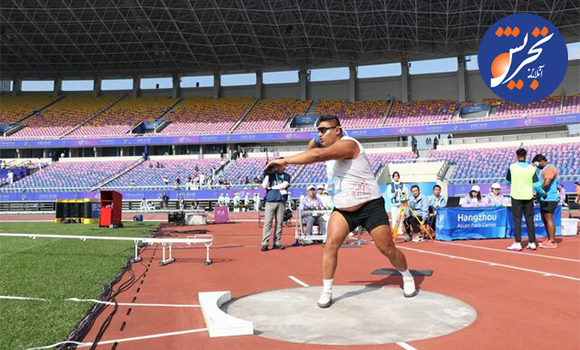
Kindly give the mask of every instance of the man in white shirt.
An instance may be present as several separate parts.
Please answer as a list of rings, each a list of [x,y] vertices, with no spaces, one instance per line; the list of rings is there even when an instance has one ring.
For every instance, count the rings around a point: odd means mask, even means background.
[[[318,162],[327,162],[328,191],[333,198],[335,208],[330,218],[327,233],[327,240],[324,248],[323,259],[323,291],[317,303],[319,307],[324,308],[329,307],[332,303],[332,283],[337,264],[339,249],[347,235],[357,227],[362,226],[372,235],[375,245],[401,273],[403,277],[403,293],[405,297],[414,297],[418,292],[415,286],[413,277],[408,268],[404,254],[395,247],[382,193],[362,146],[356,139],[344,135],[338,117],[330,115],[324,115],[319,118],[316,124],[318,132],[318,138],[310,141],[308,150],[299,154],[282,159],[273,160],[267,166],[295,164],[310,164]]]
[[[490,194],[486,195],[483,201],[483,205],[486,206],[493,206],[495,207],[508,206],[509,204],[508,200],[501,194],[501,187],[499,183],[495,183],[491,185]]]
[[[301,215],[302,220],[307,224],[306,233],[306,238],[304,242],[305,246],[314,243],[309,238],[312,234],[312,229],[315,224],[319,225],[321,235],[326,235],[326,224],[324,218],[319,214],[304,214],[304,210],[315,210],[321,208],[323,205],[319,197],[315,197],[315,187],[311,184],[307,189],[307,195],[301,200],[299,208]]]

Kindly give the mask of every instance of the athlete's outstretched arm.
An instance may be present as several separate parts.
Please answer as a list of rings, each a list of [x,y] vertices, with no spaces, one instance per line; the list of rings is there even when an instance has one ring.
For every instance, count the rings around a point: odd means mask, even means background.
[[[327,148],[313,148],[301,153],[281,159],[271,160],[266,167],[268,168],[276,164],[286,165],[287,164],[310,164],[329,160],[342,159],[351,159],[356,157],[359,152],[359,148],[355,141],[349,140],[339,140],[331,146]]]

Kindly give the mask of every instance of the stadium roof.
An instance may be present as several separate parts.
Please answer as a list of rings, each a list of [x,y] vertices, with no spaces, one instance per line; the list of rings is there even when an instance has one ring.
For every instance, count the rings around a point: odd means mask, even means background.
[[[0,68],[3,77],[38,78],[73,78],[168,75],[242,71],[309,68],[342,65],[400,61],[406,59],[435,58],[477,53],[479,42],[489,26],[502,17],[519,12],[533,13],[548,19],[562,32],[567,42],[578,41],[580,36],[580,2],[576,0],[475,0],[424,1],[420,0],[344,0],[340,1],[324,0],[313,1],[297,0],[211,0],[207,1],[133,0],[108,1],[102,0],[2,0],[0,16]]]

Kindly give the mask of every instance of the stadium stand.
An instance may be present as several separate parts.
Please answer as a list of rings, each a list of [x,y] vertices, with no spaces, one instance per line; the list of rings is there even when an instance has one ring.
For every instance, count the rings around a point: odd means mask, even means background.
[[[490,119],[506,119],[526,117],[533,117],[560,114],[560,107],[562,96],[560,95],[554,95],[530,104],[519,104],[499,99],[483,99],[483,103],[489,104],[491,106],[496,106],[497,108],[494,114],[490,115]]]
[[[167,115],[165,121],[171,123],[161,131],[161,134],[198,134],[225,133],[229,131],[248,109],[255,99],[249,98],[225,98],[217,99],[202,97],[196,98],[188,98],[179,105],[174,112]]]
[[[401,152],[399,153],[377,153],[367,154],[370,163],[373,171],[374,171],[376,175],[380,168],[390,162],[394,162],[409,161],[414,159],[418,156],[412,152]],[[295,184],[302,184],[309,185],[307,184],[325,183],[327,178],[326,173],[326,167],[325,163],[316,163],[305,166],[303,170],[293,182]]]
[[[450,177],[450,182],[458,184],[464,184],[469,183],[474,180],[479,183],[485,183],[502,182],[505,178],[507,169],[514,160],[514,156],[517,146],[508,147],[488,148],[461,150],[434,150],[429,152],[428,157],[432,159],[445,159],[456,165]],[[576,181],[580,179],[580,157],[577,156],[580,152],[580,142],[575,143],[569,143],[538,145],[531,145],[525,147],[528,152],[528,161],[531,161],[535,154],[540,153],[546,156],[548,160],[558,168],[560,176],[560,181]]]
[[[398,101],[394,101],[393,105],[384,125],[387,126],[406,126],[411,125],[434,124],[449,122],[452,120],[456,107],[456,102],[444,100],[424,100],[420,101],[413,101],[406,103]]]
[[[113,106],[67,136],[72,138],[79,137],[108,136],[121,136],[128,133],[134,127],[142,121],[155,121],[179,100],[171,97],[143,97],[135,98],[126,96]]]
[[[5,94],[0,94],[0,125],[5,124],[9,125],[17,122],[32,114],[35,111],[43,108],[59,98],[49,95],[24,94],[16,96]]]
[[[149,160],[142,163],[130,171],[105,185],[105,188],[112,189],[131,186],[137,188],[164,186],[163,178],[167,177],[169,181],[169,185],[173,186],[177,177],[179,177],[182,185],[184,184],[188,176],[194,176],[196,165],[199,169],[198,174],[204,173],[207,177],[212,174],[212,168],[219,169],[221,159],[173,159],[171,160]],[[162,167],[158,168],[158,162]],[[130,185],[134,181],[134,186]]]
[[[305,115],[311,105],[312,100],[301,101],[296,99],[267,99],[259,101],[240,124],[235,131],[237,133],[278,131],[282,130],[289,119],[297,115]]]
[[[72,128],[82,123],[95,114],[105,108],[114,101],[117,97],[111,96],[94,97],[88,94],[72,95],[67,97],[40,113],[35,115],[23,122],[26,127],[10,136],[16,138],[46,137],[57,136],[62,135]]]
[[[344,128],[371,128],[378,127],[385,115],[388,112],[390,103],[385,100],[349,102],[342,100],[321,100],[317,102],[314,113],[318,115],[332,114],[338,116]]]
[[[566,95],[564,101],[563,109],[562,110],[562,114],[567,114],[576,113],[580,112],[580,94],[574,94],[570,95]]]
[[[85,191],[116,174],[134,163],[134,160],[121,160],[117,161],[108,161],[105,163],[97,161],[61,162],[55,162],[51,165],[9,186],[5,187],[7,189],[17,189],[25,191],[55,192],[72,191]]]
[[[233,185],[238,185],[245,184],[246,176],[252,185],[254,177],[262,178],[264,171],[264,167],[267,163],[267,158],[238,158],[237,160],[231,161],[229,166],[226,167],[224,172],[214,181],[216,185],[221,179]],[[302,167],[303,166],[289,165],[286,171],[293,178]]]

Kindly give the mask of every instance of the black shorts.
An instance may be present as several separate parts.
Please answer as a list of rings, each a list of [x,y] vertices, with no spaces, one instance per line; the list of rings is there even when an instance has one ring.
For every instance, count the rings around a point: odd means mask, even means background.
[[[385,202],[383,197],[378,198],[368,202],[358,209],[352,212],[335,209],[334,210],[342,215],[346,220],[349,226],[349,231],[353,231],[357,226],[363,226],[369,234],[374,228],[383,225],[389,225],[389,219],[385,207]]]
[[[554,213],[557,206],[559,202],[557,201],[541,201],[540,204],[540,212],[550,213]]]

